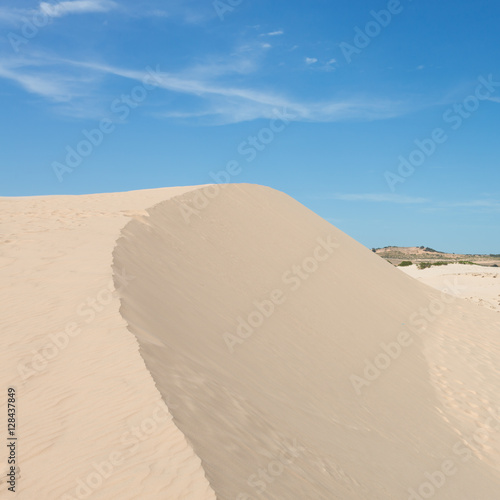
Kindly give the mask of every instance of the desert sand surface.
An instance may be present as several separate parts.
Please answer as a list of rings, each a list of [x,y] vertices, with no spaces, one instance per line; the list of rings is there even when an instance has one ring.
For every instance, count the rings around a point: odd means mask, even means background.
[[[435,266],[425,269],[420,269],[415,265],[399,268],[404,272],[422,282],[439,290],[443,290],[447,289],[447,282],[455,279],[458,285],[453,291],[456,296],[467,299],[474,303],[488,308],[500,312],[500,268],[475,265],[449,264],[445,266]]]
[[[444,293],[408,276],[288,196],[265,186],[237,184],[70,197],[2,198],[2,344],[0,368],[5,387],[16,386],[18,401],[18,498],[174,499],[352,499],[381,500],[395,499],[498,500],[500,489],[500,315],[456,296],[460,277],[451,276]],[[63,331],[56,355],[47,346]],[[11,499],[4,477],[0,496]],[[4,397],[0,417],[6,416]]]
[[[82,196],[52,196],[17,198],[0,198],[1,222],[1,353],[0,372],[4,394],[1,399],[0,424],[6,439],[7,387],[14,387],[17,393],[18,479],[16,493],[8,492],[6,452],[1,461],[0,498],[16,498],[27,500],[195,498],[214,499],[214,494],[207,481],[199,460],[173,421],[139,355],[137,343],[119,312],[119,297],[113,284],[112,269],[112,251],[121,229],[130,219],[144,217],[146,207],[186,191],[191,188],[173,188],[125,193]],[[120,270],[120,286],[127,286],[130,275],[126,270]]]

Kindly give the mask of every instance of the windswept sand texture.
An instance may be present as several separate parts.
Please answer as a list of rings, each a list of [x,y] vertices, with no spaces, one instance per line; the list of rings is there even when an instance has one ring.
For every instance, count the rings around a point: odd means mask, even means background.
[[[20,476],[16,493],[9,492],[5,481],[6,451],[2,452],[0,498],[18,498],[23,500],[116,499],[214,499],[199,460],[173,422],[139,354],[137,342],[119,314],[119,300],[116,292],[112,294],[112,251],[121,228],[131,219],[144,217],[146,207],[191,188],[174,188],[127,193],[77,196],[0,199],[1,219],[1,349],[0,376],[2,383],[0,422],[3,444],[6,437],[6,405],[7,387],[14,386],[17,390],[18,450]],[[74,322],[81,332],[71,337],[63,333]],[[122,269],[121,274],[125,279],[131,273]],[[92,301],[96,309],[88,305],[87,300]]]
[[[400,271],[283,193],[253,184],[210,188],[180,188],[72,197],[0,198],[2,231],[1,250],[1,373],[5,394],[1,399],[0,429],[6,429],[6,390],[11,384],[17,387],[20,476],[17,495],[10,494],[2,477],[0,498],[42,499],[176,499],[384,500],[401,499],[498,500],[500,492],[500,315],[429,287]],[[456,287],[452,277],[448,291]]]

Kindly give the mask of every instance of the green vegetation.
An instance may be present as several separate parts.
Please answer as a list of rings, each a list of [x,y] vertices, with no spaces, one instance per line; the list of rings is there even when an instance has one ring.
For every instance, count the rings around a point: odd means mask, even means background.
[[[445,252],[438,251],[434,249],[429,247],[419,246],[418,248],[425,251],[426,252],[439,253],[443,253]]]
[[[433,266],[442,266],[456,263],[460,264],[469,265],[478,265],[471,261],[449,261],[427,262],[420,262],[415,265],[417,265],[419,269],[424,269],[429,268]],[[400,264],[401,265],[404,263]]]
[[[430,268],[432,265],[432,263],[428,262],[421,262],[416,264],[419,269],[423,269]]]
[[[438,251],[429,247],[425,247],[424,250],[424,251],[429,252],[437,253],[441,253],[441,254],[445,252]]]
[[[402,261],[399,265],[399,267],[404,267],[413,265],[414,264],[410,261]]]
[[[436,262],[421,262],[417,263],[418,268],[420,269],[424,269],[429,268],[433,266],[440,266],[447,265],[453,263],[452,261],[447,262],[443,261],[440,261]]]

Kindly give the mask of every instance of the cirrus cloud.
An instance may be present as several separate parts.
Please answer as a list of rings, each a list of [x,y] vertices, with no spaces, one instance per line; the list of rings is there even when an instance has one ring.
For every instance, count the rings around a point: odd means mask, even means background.
[[[107,12],[117,7],[117,4],[111,0],[74,0],[70,1],[64,1],[56,3],[41,2],[39,8],[40,11],[45,13],[51,17],[62,17],[71,14],[78,14],[102,12]]]

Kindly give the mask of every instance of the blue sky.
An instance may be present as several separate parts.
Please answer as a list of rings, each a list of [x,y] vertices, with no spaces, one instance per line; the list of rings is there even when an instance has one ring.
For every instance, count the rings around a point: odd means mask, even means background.
[[[209,183],[216,179],[264,184],[286,192],[367,246],[423,245],[451,252],[500,253],[500,142],[497,137],[500,124],[500,5],[493,1],[409,0],[350,2],[327,0],[194,0],[146,1],[80,0],[56,1],[4,0],[0,8],[0,98],[2,102],[0,163],[2,175],[0,195],[77,194]]]

